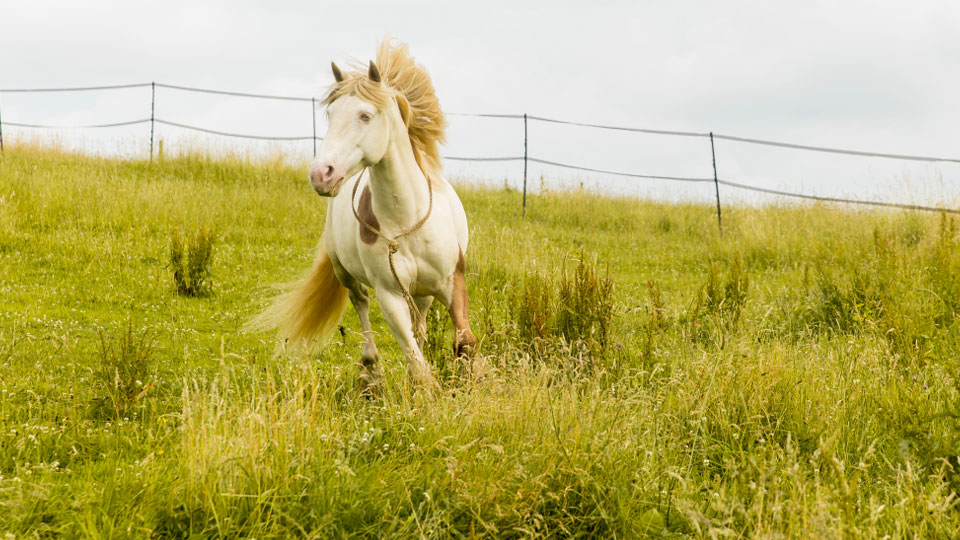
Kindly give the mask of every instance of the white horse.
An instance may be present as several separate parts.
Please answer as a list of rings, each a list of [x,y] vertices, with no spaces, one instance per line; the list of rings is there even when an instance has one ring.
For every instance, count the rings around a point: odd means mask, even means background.
[[[433,386],[434,380],[416,337],[425,333],[427,312],[435,297],[448,308],[454,327],[454,349],[457,356],[470,354],[478,341],[470,330],[464,268],[468,239],[466,214],[456,192],[441,175],[437,145],[443,142],[446,123],[428,74],[410,58],[406,46],[382,42],[375,63],[371,61],[368,70],[342,74],[335,64],[331,64],[336,81],[325,101],[330,124],[318,157],[310,164],[309,179],[316,193],[330,198],[322,241],[314,267],[299,288],[268,312],[267,318],[288,341],[307,343],[326,337],[338,326],[348,296],[360,319],[364,341],[362,352],[361,382],[376,389],[383,382],[369,316],[369,288],[374,288],[387,324],[405,354],[409,378],[418,386]]]

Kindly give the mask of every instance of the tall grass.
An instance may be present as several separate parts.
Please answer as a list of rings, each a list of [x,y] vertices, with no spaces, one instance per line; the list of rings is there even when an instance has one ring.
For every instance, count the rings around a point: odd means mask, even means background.
[[[0,533],[21,537],[569,537],[952,538],[959,531],[960,447],[960,235],[949,216],[790,205],[727,209],[722,239],[709,206],[660,204],[581,193],[535,195],[523,219],[517,192],[458,187],[471,221],[471,245],[466,255],[472,323],[481,342],[472,366],[458,366],[450,351],[451,329],[431,327],[426,347],[443,387],[432,399],[408,390],[402,357],[375,306],[371,315],[387,381],[381,399],[369,399],[356,388],[361,338],[356,315],[348,311],[342,336],[318,353],[276,355],[273,335],[241,332],[242,324],[274,297],[274,284],[288,281],[309,266],[325,211],[300,171],[283,165],[185,156],[150,163],[86,157],[13,145],[0,163]],[[217,230],[216,294],[186,299],[170,286],[169,230]],[[431,324],[450,324],[439,307],[430,312]]]

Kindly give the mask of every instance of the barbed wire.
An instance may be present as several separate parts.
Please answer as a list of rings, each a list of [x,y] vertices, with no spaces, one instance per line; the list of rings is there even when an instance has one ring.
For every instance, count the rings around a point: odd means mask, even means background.
[[[446,112],[445,115],[452,116],[470,117],[487,118],[517,119],[521,119],[525,116],[521,114],[503,114],[481,113],[468,113],[450,112]]]
[[[885,153],[851,150],[780,142],[767,140],[725,135],[714,133],[714,138],[745,143],[821,152],[870,157],[929,162],[945,162],[960,163],[960,159]]]
[[[194,92],[241,97],[306,102],[317,102],[318,98],[314,97],[276,95],[220,90],[162,83],[135,83],[123,85],[110,85],[81,87],[0,89],[0,93],[60,92],[107,90],[155,86],[163,88]],[[854,150],[777,141],[713,133],[714,138],[729,141],[802,150],[868,157],[916,161],[960,163],[960,158],[953,158],[882,152]],[[710,137],[710,132],[701,132],[655,129],[579,122],[532,115],[483,113],[469,113],[449,112],[450,116],[511,119],[524,119],[559,124],[610,130],[685,137]],[[282,138],[270,138],[278,140],[286,140]],[[251,135],[246,138],[256,138]]]
[[[691,137],[709,137],[709,133],[661,130],[644,128],[638,128],[606,125],[576,122],[529,115],[526,117],[531,120],[560,124],[611,130],[635,132],[660,135],[665,135]]]
[[[144,87],[150,87],[151,83],[139,83],[119,85],[109,85],[82,87],[37,88],[26,88],[4,89],[0,89],[0,93],[22,93],[45,92],[65,92],[90,91],[124,89]]]
[[[746,190],[803,199],[814,200],[824,202],[831,202],[885,207],[923,211],[942,212],[956,214],[960,214],[960,210],[956,209],[878,201],[872,201],[834,197],[812,195],[753,186],[720,179],[716,179],[719,184]]]
[[[711,137],[719,140],[800,150],[866,157],[928,162],[960,163],[960,159],[917,155],[854,150],[801,144],[704,132],[666,130],[609,125],[571,121],[538,116],[514,114],[468,113],[448,112],[449,116],[507,119],[523,119],[525,125],[528,120],[543,122],[600,129],[682,137]],[[477,157],[455,156],[444,156],[446,160],[468,162],[506,162],[521,161],[574,170],[634,178],[690,182],[713,182],[738,189],[789,197],[819,201],[960,214],[959,209],[813,195],[754,186],[717,178],[701,178],[654,175],[600,169],[558,162],[530,156],[523,156]],[[321,141],[324,137],[312,136],[268,136],[236,133],[217,130],[156,118],[151,114],[151,118],[101,124],[79,125],[54,125],[13,122],[6,121],[0,124],[0,138],[3,126],[44,129],[77,129],[122,127],[153,122],[174,127],[221,136],[259,140],[284,141]],[[316,103],[318,98],[238,92],[159,83],[134,83],[134,84],[52,88],[28,88],[0,89],[0,93],[61,92],[75,92],[154,87],[193,92],[240,97]]]
[[[218,90],[167,84],[163,83],[156,83],[157,87],[184,91],[241,97],[292,101],[305,102],[312,102],[319,99],[312,97],[288,96],[252,93],[229,91]]]
[[[456,161],[477,162],[496,162],[517,161],[521,161],[525,159],[523,156],[511,157],[466,157],[444,156],[444,159]]]
[[[323,140],[323,137],[303,136],[264,136],[234,133],[215,130],[164,120],[156,117],[155,121],[159,124],[162,124],[205,133],[238,138],[251,139],[281,141],[319,140]]]
[[[76,129],[99,128],[105,128],[125,126],[147,123],[151,121],[149,117],[141,120],[126,121],[114,123],[86,125],[55,125],[35,124],[12,122],[3,121],[3,125],[29,128],[52,129]]]
[[[694,182],[713,182],[713,178],[703,178],[681,177],[654,175],[621,172],[571,165],[532,157],[528,157],[529,161],[558,167],[576,170],[599,173],[627,177],[673,181]]]

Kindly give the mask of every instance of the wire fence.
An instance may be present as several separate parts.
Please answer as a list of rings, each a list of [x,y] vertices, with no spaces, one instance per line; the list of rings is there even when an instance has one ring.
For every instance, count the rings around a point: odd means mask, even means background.
[[[523,122],[524,138],[523,154],[512,156],[445,156],[446,160],[465,162],[524,162],[522,213],[526,208],[527,179],[528,163],[536,163],[565,169],[631,178],[684,182],[714,183],[716,196],[718,224],[722,233],[722,218],[719,185],[742,190],[807,200],[903,209],[960,214],[960,209],[817,195],[766,188],[728,180],[718,176],[716,166],[716,140],[805,151],[918,162],[960,164],[960,158],[939,157],[866,151],[799,144],[708,132],[677,131],[586,123],[522,114],[454,113],[449,116],[519,120]],[[95,129],[150,124],[149,157],[153,160],[155,127],[160,125],[225,137],[267,141],[313,141],[313,156],[317,151],[316,143],[324,138],[317,135],[316,118],[317,97],[275,95],[239,92],[150,82],[133,84],[54,88],[1,88],[0,94],[17,93],[88,92],[138,88],[151,88],[150,117],[112,123],[81,125],[53,125],[4,121],[0,102],[0,152],[3,152],[3,126],[34,129]],[[688,177],[657,175],[600,169],[543,159],[528,154],[528,125],[530,121],[605,130],[640,133],[652,135],[710,139],[713,177]],[[311,103],[312,133],[300,135],[267,135],[230,132],[166,120],[156,115],[156,89],[258,99]]]

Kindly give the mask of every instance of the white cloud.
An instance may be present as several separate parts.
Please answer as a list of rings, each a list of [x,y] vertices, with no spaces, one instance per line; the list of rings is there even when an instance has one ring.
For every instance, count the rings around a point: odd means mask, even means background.
[[[330,80],[329,61],[371,57],[378,39],[388,33],[409,43],[414,54],[431,72],[446,110],[473,112],[519,112],[601,123],[723,132],[808,143],[897,152],[954,155],[960,54],[960,3],[944,1],[894,2],[858,1],[772,2],[551,2],[250,2],[129,2],[116,0],[76,3],[41,1],[3,3],[0,66],[4,87],[80,85],[151,81],[277,94],[320,95]],[[558,131],[536,126],[537,151],[591,166],[667,173],[702,158],[670,140],[614,137],[607,133]],[[294,106],[237,101],[216,104],[200,96],[182,96],[164,90],[159,99],[165,114],[209,127],[251,132],[303,131],[309,119]],[[119,106],[138,117],[143,111],[128,98],[117,99],[45,94],[0,96],[5,120],[37,121],[116,119]],[[852,175],[865,185],[879,174],[871,163],[824,169],[805,165],[824,162],[819,154],[801,154],[789,164],[798,170],[780,170],[784,157],[743,149],[726,161],[764,165],[769,174],[792,182],[818,175]],[[450,152],[476,155],[517,153],[517,124],[455,124]],[[910,165],[892,164],[885,177],[894,177]],[[956,180],[960,171],[945,166],[937,171]],[[488,170],[517,177],[513,165]],[[832,181],[811,188],[828,189]]]

